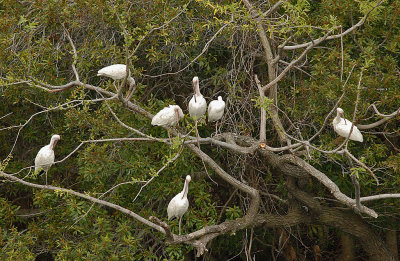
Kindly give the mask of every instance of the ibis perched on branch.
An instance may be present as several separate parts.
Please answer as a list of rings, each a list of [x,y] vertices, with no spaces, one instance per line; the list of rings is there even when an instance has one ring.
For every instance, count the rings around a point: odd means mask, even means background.
[[[99,70],[97,76],[103,76],[111,78],[115,81],[118,80],[123,80],[127,75],[127,70],[126,65],[122,64],[115,64],[103,68]],[[135,86],[135,80],[131,77],[130,72],[130,70],[127,79],[127,81],[129,85],[129,89],[126,96],[128,97],[129,95],[133,90]]]
[[[346,138],[349,136],[350,132],[351,131],[351,135],[350,135],[349,139],[354,141],[363,142],[363,137],[361,133],[357,127],[355,126],[352,127],[353,124],[352,122],[344,118],[343,119],[344,113],[343,109],[339,108],[337,108],[337,115],[334,119],[333,121],[333,125],[335,132],[341,136]]]
[[[206,111],[207,107],[207,104],[205,99],[201,93],[200,94],[199,85],[199,79],[196,75],[193,79],[193,82],[194,94],[189,103],[189,113],[191,117],[195,120],[195,125],[196,135],[199,148],[199,138],[197,124],[198,126],[198,119],[204,115]]]
[[[179,120],[183,118],[184,116],[182,109],[177,105],[169,105],[169,107],[165,107],[155,115],[152,119],[151,124],[153,125],[160,126],[171,127],[177,124],[179,124]],[[171,139],[170,136],[169,131],[168,134],[169,139]]]
[[[50,143],[40,149],[35,159],[35,174],[44,172],[46,176],[46,186],[47,184],[47,173],[50,168],[54,162],[55,158],[55,156],[54,149],[57,143],[60,139],[60,135],[53,135],[51,138]]]
[[[169,107],[165,107],[154,116],[151,123],[152,125],[161,126],[170,126],[168,127],[174,126],[174,125],[179,123],[179,120],[183,118],[184,116],[182,109],[177,105],[169,105]]]
[[[217,130],[218,122],[222,117],[224,113],[225,106],[225,102],[223,100],[221,96],[218,96],[218,100],[214,100],[209,103],[208,110],[208,122],[216,122],[216,132],[217,134]]]
[[[189,183],[191,180],[191,176],[187,174],[185,181],[183,190],[174,197],[169,203],[167,209],[168,216],[168,220],[170,220],[174,218],[178,218],[179,220],[179,234],[181,234],[181,220],[183,216],[188,209],[189,205],[189,202],[187,196],[189,187]]]

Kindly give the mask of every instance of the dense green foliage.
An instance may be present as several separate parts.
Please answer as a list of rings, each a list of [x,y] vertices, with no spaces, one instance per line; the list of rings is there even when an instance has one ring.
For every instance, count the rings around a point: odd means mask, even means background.
[[[192,76],[199,75],[203,95],[210,101],[220,95],[228,102],[221,130],[258,138],[260,109],[272,100],[259,100],[257,88],[253,80],[256,73],[263,84],[268,84],[267,66],[254,19],[241,1],[191,1],[104,1],[96,0],[74,1],[28,1],[0,0],[0,71],[1,99],[0,110],[1,170],[11,174],[32,165],[37,152],[56,133],[62,136],[56,150],[57,161],[67,156],[83,141],[137,136],[134,132],[122,126],[110,112],[108,105],[123,122],[153,137],[169,137],[164,129],[151,126],[150,121],[126,108],[118,101],[90,101],[103,98],[100,94],[82,87],[74,87],[64,91],[50,93],[25,81],[62,85],[76,79],[71,66],[74,62],[73,49],[66,35],[68,31],[77,50],[77,67],[81,81],[114,92],[113,80],[96,76],[97,71],[106,65],[129,62],[133,76],[138,84],[133,100],[143,108],[153,114],[169,104],[179,104],[187,115],[187,104],[192,94],[191,82]],[[187,149],[176,140],[175,147],[152,141],[86,143],[66,160],[53,166],[48,173],[51,185],[75,190],[120,205],[146,218],[153,215],[167,222],[166,207],[170,199],[182,189],[184,176],[192,175],[189,193],[190,207],[183,220],[183,233],[187,234],[206,226],[242,216],[247,210],[247,196],[224,182]],[[372,123],[380,119],[369,106],[374,103],[382,113],[391,114],[400,106],[400,1],[386,1],[375,9],[360,28],[341,38],[324,42],[309,53],[301,70],[293,68],[278,84],[278,105],[282,122],[290,136],[309,138],[316,133],[341,95],[347,76],[346,94],[340,105],[346,113],[346,118],[352,119],[360,74],[363,74],[356,121],[362,124]],[[180,260],[194,256],[192,247],[187,245],[166,245],[165,236],[145,226],[124,214],[65,193],[41,190],[2,180],[0,187],[0,260],[34,260],[38,256],[64,260]],[[354,165],[351,169],[344,155],[326,154],[312,149],[310,163],[331,178],[347,196],[355,193],[349,174],[359,175],[362,196],[386,193],[399,193],[400,171],[400,115],[378,127],[363,132],[365,143],[349,142],[349,150],[368,166],[373,167],[382,184],[378,186],[364,168]],[[262,19],[274,50],[291,36],[288,46],[322,37],[325,33],[336,34],[356,24],[378,1],[327,0],[317,1],[297,0],[282,4],[273,17]],[[212,145],[202,145],[202,149],[234,177],[246,179],[253,187],[286,199],[285,178],[272,172],[257,155],[242,156]],[[339,253],[339,231],[318,225],[305,225],[293,228],[292,234],[296,234],[299,252],[311,259],[313,245],[319,244],[326,259]],[[250,229],[219,237],[211,243],[210,252],[218,261],[234,257],[247,259],[243,250],[251,234]],[[367,205],[381,214],[377,220],[368,219],[371,227],[399,229],[399,199],[373,201]],[[280,236],[278,229],[267,229],[255,226],[252,253],[262,260],[271,260]],[[333,149],[341,142],[329,124],[312,144],[324,150]],[[283,213],[287,210],[284,204],[265,195],[261,208],[263,212]],[[329,192],[315,179],[309,179],[307,190],[321,197],[330,198]],[[281,146],[269,117],[267,123],[267,143],[271,146]],[[44,184],[44,176],[35,177],[26,169],[16,175],[30,182]],[[200,137],[209,137],[214,130],[214,126],[203,121],[199,125]],[[280,59],[289,62],[301,55],[302,50],[282,51]],[[186,133],[193,129],[194,121],[187,116],[181,123],[181,129]],[[269,2],[253,2],[260,15],[271,7]],[[178,229],[176,220],[169,223],[176,234]],[[30,217],[25,216],[30,209],[37,211]],[[124,182],[128,183],[109,191],[113,186]],[[287,66],[279,63],[278,73]],[[338,206],[327,199],[323,204]],[[154,177],[152,181],[141,190],[146,181]],[[360,256],[365,255],[362,249],[356,248]],[[157,173],[166,163],[168,167]],[[168,164],[178,154],[177,159]]]

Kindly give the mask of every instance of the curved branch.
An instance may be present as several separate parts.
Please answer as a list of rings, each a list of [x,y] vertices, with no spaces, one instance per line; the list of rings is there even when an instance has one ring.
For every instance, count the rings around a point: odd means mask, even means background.
[[[304,48],[314,44],[319,44],[325,40],[331,40],[340,38],[352,32],[363,25],[365,22],[370,13],[376,8],[382,4],[383,0],[379,2],[370,10],[368,12],[359,22],[342,33],[324,38],[324,37],[305,43],[291,46],[286,46],[281,49],[288,50],[293,50],[301,48]]]
[[[350,198],[341,192],[338,186],[330,179],[323,173],[316,169],[308,163],[300,158],[290,155],[286,155],[281,157],[281,159],[286,161],[291,162],[299,166],[312,176],[321,182],[324,186],[328,188],[334,197],[340,201],[340,202],[357,211],[358,209],[355,200]],[[364,213],[377,219],[378,215],[375,211],[364,206],[361,206],[360,212]]]
[[[134,212],[115,204],[96,198],[90,196],[73,190],[49,185],[41,185],[25,181],[2,171],[0,171],[0,177],[2,177],[27,186],[39,189],[52,190],[58,192],[70,194],[74,195],[78,197],[83,198],[92,202],[105,206],[115,209],[119,211],[132,217],[138,221],[156,230],[165,234],[166,233],[164,229],[158,225],[155,224],[135,213]]]
[[[377,115],[384,118],[382,118],[376,122],[369,124],[364,124],[366,125],[361,124],[355,125],[359,128],[358,129],[364,130],[373,128],[377,127],[381,125],[387,121],[398,115],[400,115],[400,107],[394,112],[388,115],[380,113],[374,104],[373,104],[369,107],[372,107]]]

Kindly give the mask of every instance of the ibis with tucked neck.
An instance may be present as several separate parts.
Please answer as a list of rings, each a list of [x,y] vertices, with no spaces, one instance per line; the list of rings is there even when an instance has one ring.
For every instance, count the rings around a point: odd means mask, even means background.
[[[161,126],[166,126],[170,127],[175,125],[179,123],[179,120],[183,118],[184,116],[182,109],[177,105],[169,105],[169,107],[165,107],[154,116],[151,123],[152,125]]]
[[[60,139],[60,135],[55,135],[51,136],[50,144],[47,145],[41,148],[38,153],[35,159],[35,173],[40,173],[44,172],[46,176],[46,186],[47,184],[47,173],[52,165],[54,164],[55,156],[54,149],[57,143]]]
[[[224,113],[225,106],[225,102],[223,100],[221,96],[218,96],[218,100],[214,100],[209,103],[208,110],[208,122],[216,122],[216,132],[217,134],[217,130],[218,122],[222,117]]]
[[[337,116],[334,118],[333,123],[333,127],[336,133],[343,137],[347,138],[349,136],[350,132],[351,131],[351,135],[350,135],[349,139],[354,141],[363,142],[363,137],[361,133],[357,127],[350,121],[344,118],[344,113],[343,109],[339,108],[337,108]],[[351,130],[352,126],[353,125],[354,125],[352,131]]]
[[[129,89],[126,96],[129,97],[130,93],[134,91],[134,87],[136,86],[135,80],[131,77],[130,73],[130,71],[127,78],[127,71],[126,65],[122,64],[115,64],[103,68],[99,70],[97,76],[103,76],[108,77],[114,80],[114,81],[118,80],[122,80],[126,77],[129,85]]]

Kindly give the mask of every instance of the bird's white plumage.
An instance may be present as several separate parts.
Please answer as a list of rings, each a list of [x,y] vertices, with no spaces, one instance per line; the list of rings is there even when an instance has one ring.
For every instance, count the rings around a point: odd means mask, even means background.
[[[126,76],[126,65],[122,64],[115,64],[103,68],[99,70],[97,76],[103,76],[111,78],[114,80],[121,80],[125,78]],[[129,83],[134,85],[135,83],[134,79],[131,77],[130,76],[130,71],[127,79]]]
[[[199,85],[199,80],[197,76],[193,78],[193,80],[194,94],[189,103],[189,114],[196,120],[205,114],[207,108],[207,104],[205,99],[201,93],[200,94]]]
[[[60,136],[58,135],[53,135],[49,144],[41,148],[38,153],[35,159],[35,173],[36,173],[41,170],[43,170],[47,173],[51,166],[54,162],[55,157],[54,148],[58,140],[60,140]]]
[[[221,96],[218,96],[218,100],[214,100],[209,103],[208,110],[208,121],[210,122],[217,121],[221,119],[224,113],[225,106],[225,102],[223,100]]]
[[[184,115],[182,109],[177,105],[169,105],[169,107],[165,107],[154,116],[151,123],[152,125],[163,126],[171,126],[175,125],[178,121],[184,117]]]
[[[343,119],[344,112],[341,108],[337,108],[337,115],[334,119],[333,121],[333,125],[335,132],[341,136],[346,138],[348,137],[351,130],[351,128],[353,124],[352,122],[344,118]],[[361,133],[358,128],[354,126],[350,136],[349,139],[354,141],[363,142],[363,137]]]
[[[126,78],[126,65],[122,64],[115,64],[103,68],[99,70],[97,76],[105,76],[113,79],[114,80],[119,80],[124,78],[125,76]]]
[[[189,205],[189,202],[187,198],[188,189],[189,183],[191,179],[190,175],[187,175],[185,181],[184,187],[182,191],[175,196],[169,203],[167,209],[168,216],[168,220],[170,220],[175,217],[179,219],[183,218],[182,217],[188,209]]]

